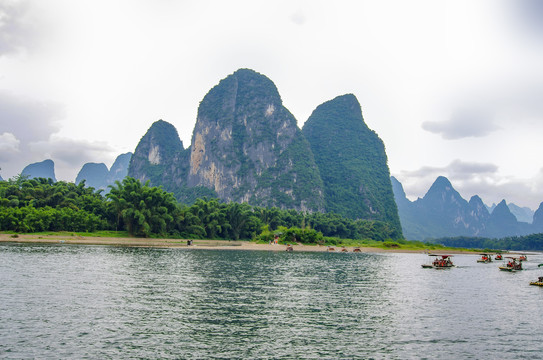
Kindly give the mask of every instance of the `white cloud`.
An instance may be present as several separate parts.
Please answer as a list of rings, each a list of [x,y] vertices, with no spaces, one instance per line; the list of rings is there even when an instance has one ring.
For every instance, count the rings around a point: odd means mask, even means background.
[[[451,140],[469,137],[484,137],[501,128],[493,123],[493,118],[489,113],[463,110],[465,111],[457,111],[449,120],[440,122],[428,121],[422,123],[422,127],[423,129],[432,133],[439,134],[445,139]]]
[[[17,96],[4,91],[0,91],[0,129],[13,134],[24,143],[46,139],[52,134],[59,130],[59,122],[63,115],[63,111],[60,105]]]
[[[29,46],[32,32],[31,31],[31,27],[26,18],[28,7],[28,3],[25,1],[9,1],[5,0],[0,3],[0,56],[16,53]]]
[[[0,158],[3,159],[10,156],[14,153],[19,152],[19,147],[20,141],[11,133],[5,132],[0,135]]]

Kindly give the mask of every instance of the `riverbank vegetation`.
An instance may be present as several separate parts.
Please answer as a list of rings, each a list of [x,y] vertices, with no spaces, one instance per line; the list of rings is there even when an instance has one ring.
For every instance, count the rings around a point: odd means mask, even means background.
[[[77,185],[67,182],[54,182],[49,179],[30,179],[20,176],[7,181],[0,181],[0,231],[11,231],[15,233],[58,232],[91,233],[108,231],[120,232],[137,237],[164,237],[202,239],[227,239],[231,240],[250,239],[257,241],[269,241],[277,238],[284,242],[298,242],[312,244],[350,244],[374,241],[380,243],[402,241],[401,234],[395,228],[384,222],[372,220],[351,220],[336,214],[310,213],[274,208],[265,208],[236,203],[225,203],[215,199],[201,198],[190,204],[179,204],[173,195],[158,187],[153,187],[129,177],[111,187],[107,195],[85,186],[84,182]]]

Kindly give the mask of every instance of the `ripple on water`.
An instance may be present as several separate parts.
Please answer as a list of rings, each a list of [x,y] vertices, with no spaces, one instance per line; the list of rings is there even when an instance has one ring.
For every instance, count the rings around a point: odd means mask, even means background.
[[[198,251],[80,246],[9,245],[0,247],[0,351],[8,358],[365,358],[482,358],[537,358],[542,350],[538,335],[542,331],[540,308],[543,297],[543,289],[526,286],[538,273],[535,262],[542,257],[535,256],[527,271],[514,274],[499,272],[496,264],[476,264],[474,255],[455,256],[458,268],[442,271],[420,268],[427,256],[414,254],[281,253],[249,251]]]

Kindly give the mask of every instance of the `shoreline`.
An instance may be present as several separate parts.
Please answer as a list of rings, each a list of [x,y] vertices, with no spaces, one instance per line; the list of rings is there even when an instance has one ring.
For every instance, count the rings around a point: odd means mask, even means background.
[[[0,243],[39,244],[62,245],[101,245],[127,247],[142,247],[196,250],[200,249],[205,250],[247,250],[270,251],[286,251],[286,245],[276,244],[260,244],[248,241],[212,240],[193,240],[193,245],[187,245],[187,239],[131,238],[101,237],[96,237],[49,235],[17,234],[15,239],[12,234],[0,234]],[[418,253],[423,254],[435,252],[453,254],[473,254],[473,251],[453,250],[406,249],[398,248],[385,249],[376,247],[360,247],[351,246],[345,247],[348,252],[352,252],[356,248],[360,249],[360,253]],[[312,245],[292,244],[293,252],[329,252],[328,246],[318,245]],[[342,246],[337,246],[333,252],[342,252]]]

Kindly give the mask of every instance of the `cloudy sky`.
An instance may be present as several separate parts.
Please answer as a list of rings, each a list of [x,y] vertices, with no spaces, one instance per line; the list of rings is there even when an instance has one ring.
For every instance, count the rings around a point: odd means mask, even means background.
[[[543,0],[474,0],[276,1],[73,0],[23,1],[0,0],[0,175],[6,179],[20,173],[25,165],[50,158],[54,160],[57,179],[73,181],[84,162],[103,162],[110,166],[117,155],[133,150],[151,124],[160,118],[176,126],[185,146],[189,145],[199,103],[210,88],[239,68],[251,68],[269,77],[276,84],[286,107],[296,116],[300,128],[317,105],[345,93],[354,93],[360,101],[366,123],[384,139],[392,175],[400,179],[410,199],[422,197],[439,174],[447,177],[466,200],[476,193],[489,205],[502,199],[535,209],[543,199],[543,30]]]

